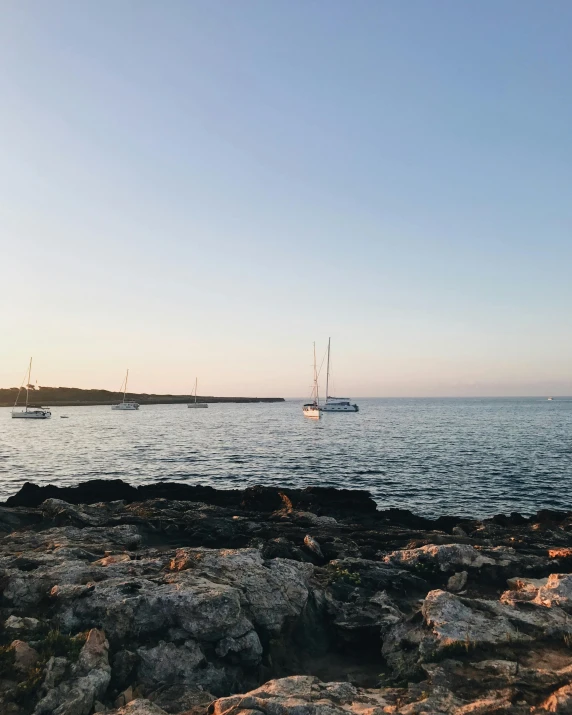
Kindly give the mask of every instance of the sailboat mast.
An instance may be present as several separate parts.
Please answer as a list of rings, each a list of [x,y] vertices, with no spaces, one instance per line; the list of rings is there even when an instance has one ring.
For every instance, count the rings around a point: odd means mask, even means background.
[[[197,402],[197,389],[198,379],[196,376],[195,385],[195,405]]]
[[[129,369],[127,369],[125,381],[124,395],[123,399],[123,403],[125,403],[126,395],[128,380]]]
[[[315,342],[313,343],[314,361],[314,392],[315,400],[316,404],[319,404],[318,383],[318,379],[316,361],[316,355]]]
[[[330,348],[331,338],[329,338],[328,341],[327,364],[327,368],[326,389],[325,398],[327,403],[329,393],[329,387],[330,365]]]
[[[26,386],[26,412],[28,408],[29,394],[29,387],[31,376],[32,357],[31,356],[29,365],[28,378]]]

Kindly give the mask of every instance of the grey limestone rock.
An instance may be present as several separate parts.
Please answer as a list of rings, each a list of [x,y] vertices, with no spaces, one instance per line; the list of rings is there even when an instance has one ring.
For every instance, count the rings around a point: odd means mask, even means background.
[[[432,544],[413,549],[407,549],[390,553],[383,558],[386,563],[414,569],[420,564],[434,564],[441,572],[454,571],[469,568],[478,569],[485,565],[495,565],[495,560],[483,554],[473,546],[461,543],[455,544]]]
[[[437,648],[441,649],[454,645],[466,645],[470,647],[483,644],[496,645],[503,643],[513,643],[533,640],[513,626],[507,615],[500,611],[495,614],[490,613],[486,608],[481,608],[478,601],[464,600],[457,596],[441,590],[434,590],[428,593],[423,605],[423,615],[427,625],[436,639]]]
[[[51,681],[46,680],[44,684],[47,691],[34,710],[34,715],[89,715],[96,700],[102,700],[109,684],[111,671],[108,660],[108,643],[102,630],[92,629],[89,633],[86,641],[80,653],[77,663],[72,667],[71,678],[64,680],[57,685],[51,686]]]
[[[16,640],[12,642],[11,647],[14,653],[14,667],[21,672],[25,673],[35,666],[39,657],[38,652],[27,643],[21,640]]]
[[[468,579],[468,575],[467,571],[462,571],[454,573],[448,580],[447,585],[447,589],[452,592],[457,592],[461,591],[465,588]]]
[[[4,624],[5,629],[10,632],[32,632],[37,630],[41,626],[41,622],[37,619],[32,617],[18,617],[11,614],[6,620]]]
[[[148,648],[141,648],[137,651],[140,658],[140,663],[138,669],[138,677],[139,681],[151,686],[165,683],[193,681],[194,672],[198,666],[205,661],[205,657],[200,647],[195,641],[188,640],[181,646],[161,641],[155,646]]]
[[[211,715],[252,715],[257,712],[266,715],[329,715],[348,715],[348,713],[376,715],[386,712],[390,703],[384,696],[383,691],[358,689],[346,682],[323,683],[313,676],[294,676],[270,681],[259,688],[242,695],[235,695],[215,701],[211,707]]]
[[[141,698],[133,700],[124,706],[116,710],[109,711],[109,715],[168,715],[167,712],[149,700]]]

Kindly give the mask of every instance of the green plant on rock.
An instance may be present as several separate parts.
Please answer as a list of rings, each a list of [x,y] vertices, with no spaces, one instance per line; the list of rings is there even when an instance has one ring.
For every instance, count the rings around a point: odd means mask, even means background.
[[[76,661],[87,637],[87,633],[81,633],[74,636],[63,634],[58,630],[50,630],[37,648],[38,652],[45,663],[52,656],[59,657],[63,656],[69,659],[67,660]]]
[[[36,649],[39,655],[39,659],[35,667],[31,668],[24,679],[19,682],[17,688],[18,692],[17,701],[21,704],[29,704],[35,700],[44,678],[46,665],[51,657],[64,657],[72,662],[76,661],[87,637],[87,632],[72,636],[62,633],[58,630],[50,630],[40,642],[36,644]]]
[[[359,573],[355,573],[343,568],[338,565],[330,565],[329,583],[341,582],[356,586],[361,586],[361,578]]]
[[[25,700],[36,693],[43,681],[44,677],[44,665],[33,667],[28,673],[26,679],[18,683],[18,694],[20,700]]]

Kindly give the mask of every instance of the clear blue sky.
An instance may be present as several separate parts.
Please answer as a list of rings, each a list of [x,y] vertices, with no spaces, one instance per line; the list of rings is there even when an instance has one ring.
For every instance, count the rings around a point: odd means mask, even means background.
[[[101,0],[97,2],[4,0],[0,4],[0,235],[2,267],[0,386],[18,384],[30,354],[34,355],[39,383],[117,388],[128,366],[134,391],[185,391],[197,375],[204,393],[305,396],[310,382],[312,340],[323,351],[329,334],[333,337],[336,386],[350,395],[572,394],[572,4],[567,0],[391,1],[303,0]]]

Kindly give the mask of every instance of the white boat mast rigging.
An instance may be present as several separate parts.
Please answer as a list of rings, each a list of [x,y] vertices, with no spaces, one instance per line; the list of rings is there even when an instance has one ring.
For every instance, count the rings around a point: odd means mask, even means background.
[[[312,392],[313,402],[305,404],[303,407],[304,416],[316,419],[319,419],[321,415],[320,411],[319,398],[318,375],[316,360],[316,354],[315,341],[313,347],[313,387]]]
[[[358,412],[359,408],[357,404],[351,404],[349,398],[331,397],[329,394],[330,368],[331,338],[328,339],[327,358],[327,367],[326,388],[325,403],[319,408],[324,412]]]
[[[330,367],[330,349],[331,339],[329,336],[328,340],[327,361],[326,390],[325,397],[327,402],[329,395],[329,389]]]

